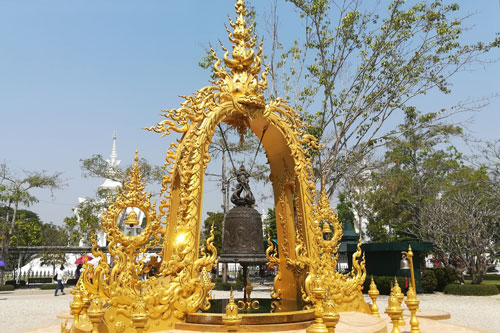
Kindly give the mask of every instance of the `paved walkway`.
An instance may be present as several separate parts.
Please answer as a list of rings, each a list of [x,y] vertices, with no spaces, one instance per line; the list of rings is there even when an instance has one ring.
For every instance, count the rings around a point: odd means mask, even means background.
[[[69,311],[69,304],[73,298],[69,293],[63,296],[54,297],[52,290],[25,289],[11,292],[0,292],[0,333],[21,333],[53,325],[59,326],[60,320],[56,318],[57,314]],[[500,295],[479,297],[471,296],[455,296],[438,293],[431,295],[417,295],[421,301],[420,305],[422,309],[435,309],[450,312],[452,317],[447,322],[479,329],[489,332],[500,332]],[[268,293],[265,289],[256,287],[251,297],[268,297]],[[387,305],[387,296],[380,296],[377,302],[382,313]],[[228,296],[228,292],[215,291],[213,295],[217,298],[223,298]],[[241,297],[240,293],[236,292],[234,297]]]
[[[54,290],[23,289],[7,292],[4,291],[0,292],[0,332],[5,333],[12,333],[25,332],[40,327],[50,326],[61,321],[55,317],[59,313],[69,311],[69,305],[73,297],[69,292],[69,288],[65,288],[66,295],[54,296]]]

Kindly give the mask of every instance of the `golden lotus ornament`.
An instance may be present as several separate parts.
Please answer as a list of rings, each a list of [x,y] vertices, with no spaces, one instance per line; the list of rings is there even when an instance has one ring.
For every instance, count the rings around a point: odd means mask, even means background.
[[[232,47],[231,52],[222,46],[225,53],[221,60],[212,48],[214,80],[212,85],[200,89],[192,96],[187,96],[179,108],[164,111],[164,120],[147,129],[166,136],[174,132],[182,134],[181,138],[171,144],[166,157],[165,167],[168,172],[162,182],[161,200],[158,208],[151,202],[140,173],[137,154],[123,187],[118,189],[116,198],[102,215],[102,229],[106,233],[108,254],[101,251],[93,239],[92,256],[100,259],[96,267],[86,262],[79,283],[75,289],[71,312],[75,318],[72,328],[73,332],[96,330],[104,332],[154,332],[175,328],[176,323],[184,323],[188,315],[209,308],[210,292],[214,286],[208,273],[217,265],[217,252],[213,245],[214,233],[200,246],[200,236],[205,168],[210,160],[209,145],[219,122],[225,122],[244,134],[248,129],[261,138],[268,160],[274,194],[278,241],[277,245],[269,241],[266,253],[268,266],[278,268],[270,294],[275,312],[290,310],[287,304],[294,304],[296,309],[316,308],[317,321],[323,323],[320,310],[324,309],[329,332],[333,329],[338,319],[338,312],[347,311],[372,313],[361,292],[366,273],[360,245],[353,257],[353,271],[344,275],[336,271],[342,228],[335,215],[324,190],[318,197],[312,178],[313,174],[308,151],[318,149],[318,144],[296,112],[281,99],[266,101],[263,94],[267,88],[267,69],[261,74],[262,43],[256,47],[257,38],[245,21],[246,8],[243,0],[238,0],[235,5],[237,17],[227,30]],[[127,223],[136,227],[138,209],[145,215],[145,228],[136,236],[125,235],[119,228],[118,221],[128,210]],[[154,262],[150,262],[145,254],[161,247]]]

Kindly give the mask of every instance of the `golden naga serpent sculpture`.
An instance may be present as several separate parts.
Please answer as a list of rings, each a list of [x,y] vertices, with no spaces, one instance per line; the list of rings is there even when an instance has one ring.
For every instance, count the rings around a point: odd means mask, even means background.
[[[200,238],[204,175],[207,164],[210,160],[208,148],[218,124],[224,122],[234,126],[242,136],[249,129],[261,138],[271,171],[277,221],[278,248],[269,241],[267,253],[269,267],[279,267],[271,292],[275,311],[286,310],[282,302],[294,302],[302,306],[318,308],[332,314],[336,311],[359,311],[370,313],[369,306],[364,302],[361,292],[366,273],[360,247],[353,256],[353,272],[342,274],[336,271],[339,244],[342,234],[342,227],[335,216],[324,190],[318,198],[312,178],[312,167],[308,152],[319,148],[317,141],[307,130],[296,111],[279,98],[267,103],[263,95],[267,87],[267,69],[259,76],[261,69],[262,41],[254,52],[257,39],[245,22],[246,8],[243,0],[237,0],[235,7],[237,18],[229,23],[232,29],[226,28],[232,47],[232,53],[221,44],[225,53],[222,60],[211,50],[214,61],[213,68],[216,79],[208,86],[187,97],[178,109],[167,110],[161,115],[166,119],[147,129],[166,136],[175,131],[183,136],[171,144],[166,157],[165,168],[168,172],[162,181],[161,199],[157,213],[156,204],[151,202],[139,169],[137,153],[123,188],[117,190],[117,197],[103,214],[101,226],[107,237],[109,255],[102,252],[93,238],[92,254],[100,259],[97,266],[86,263],[77,285],[73,290],[74,298],[70,307],[74,320],[71,332],[152,332],[173,328],[176,322],[183,322],[188,314],[209,307],[210,292],[214,286],[208,274],[217,263],[217,252],[213,244],[213,230],[204,245],[200,247]],[[135,225],[137,216],[130,208],[140,209],[145,215],[147,225],[138,236],[126,235],[120,231],[119,219]],[[159,246],[161,250],[154,260],[148,261],[146,253]],[[62,332],[69,331],[63,325]]]

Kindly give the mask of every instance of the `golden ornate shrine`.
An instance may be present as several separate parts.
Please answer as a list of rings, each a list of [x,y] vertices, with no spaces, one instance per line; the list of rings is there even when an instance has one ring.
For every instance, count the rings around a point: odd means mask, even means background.
[[[225,53],[221,61],[212,48],[213,67],[216,78],[211,85],[201,89],[193,96],[186,97],[180,108],[165,111],[163,121],[147,129],[166,136],[173,132],[181,133],[182,137],[170,145],[164,166],[168,171],[162,182],[162,199],[157,213],[155,204],[145,192],[136,158],[123,189],[119,189],[115,202],[111,203],[102,219],[102,227],[107,236],[110,261],[94,242],[93,255],[100,260],[96,268],[87,263],[75,290],[70,312],[75,318],[71,332],[87,332],[93,329],[100,332],[153,332],[173,328],[176,323],[184,322],[187,314],[210,307],[209,294],[213,286],[208,273],[217,264],[217,254],[213,244],[213,235],[200,247],[200,237],[204,176],[205,169],[210,159],[208,148],[217,125],[222,122],[232,125],[242,134],[249,128],[258,138],[265,132],[262,142],[269,162],[276,209],[279,255],[271,243],[267,251],[270,266],[279,266],[271,293],[275,312],[285,311],[290,302],[316,310],[317,325],[335,325],[339,311],[371,312],[361,293],[366,274],[360,247],[353,257],[353,271],[345,275],[336,271],[339,243],[343,230],[336,218],[325,192],[318,196],[312,178],[312,168],[308,153],[309,149],[318,149],[318,144],[313,136],[309,135],[298,114],[281,99],[266,102],[264,95],[267,85],[267,69],[261,74],[262,41],[254,52],[257,39],[245,22],[246,9],[243,0],[238,0],[235,6],[237,17],[227,29],[232,51],[222,47]],[[145,229],[138,236],[126,236],[120,230],[116,221],[131,206],[144,211],[147,221]],[[158,261],[146,262],[145,251],[156,246],[162,246]],[[126,223],[135,224],[134,214],[129,214]]]

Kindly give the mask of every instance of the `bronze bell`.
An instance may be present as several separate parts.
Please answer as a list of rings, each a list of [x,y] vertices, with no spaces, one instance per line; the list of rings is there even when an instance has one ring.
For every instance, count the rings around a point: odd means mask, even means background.
[[[410,265],[408,261],[404,255],[402,259],[400,262],[400,269],[403,270],[408,270],[410,269]]]
[[[236,189],[231,198],[231,202],[235,205],[226,215],[224,224],[223,237],[223,244],[219,262],[234,263],[239,263],[245,265],[259,264],[267,261],[264,246],[261,215],[256,209],[252,208],[255,200],[248,183],[249,175],[242,164],[236,175],[238,183]]]

